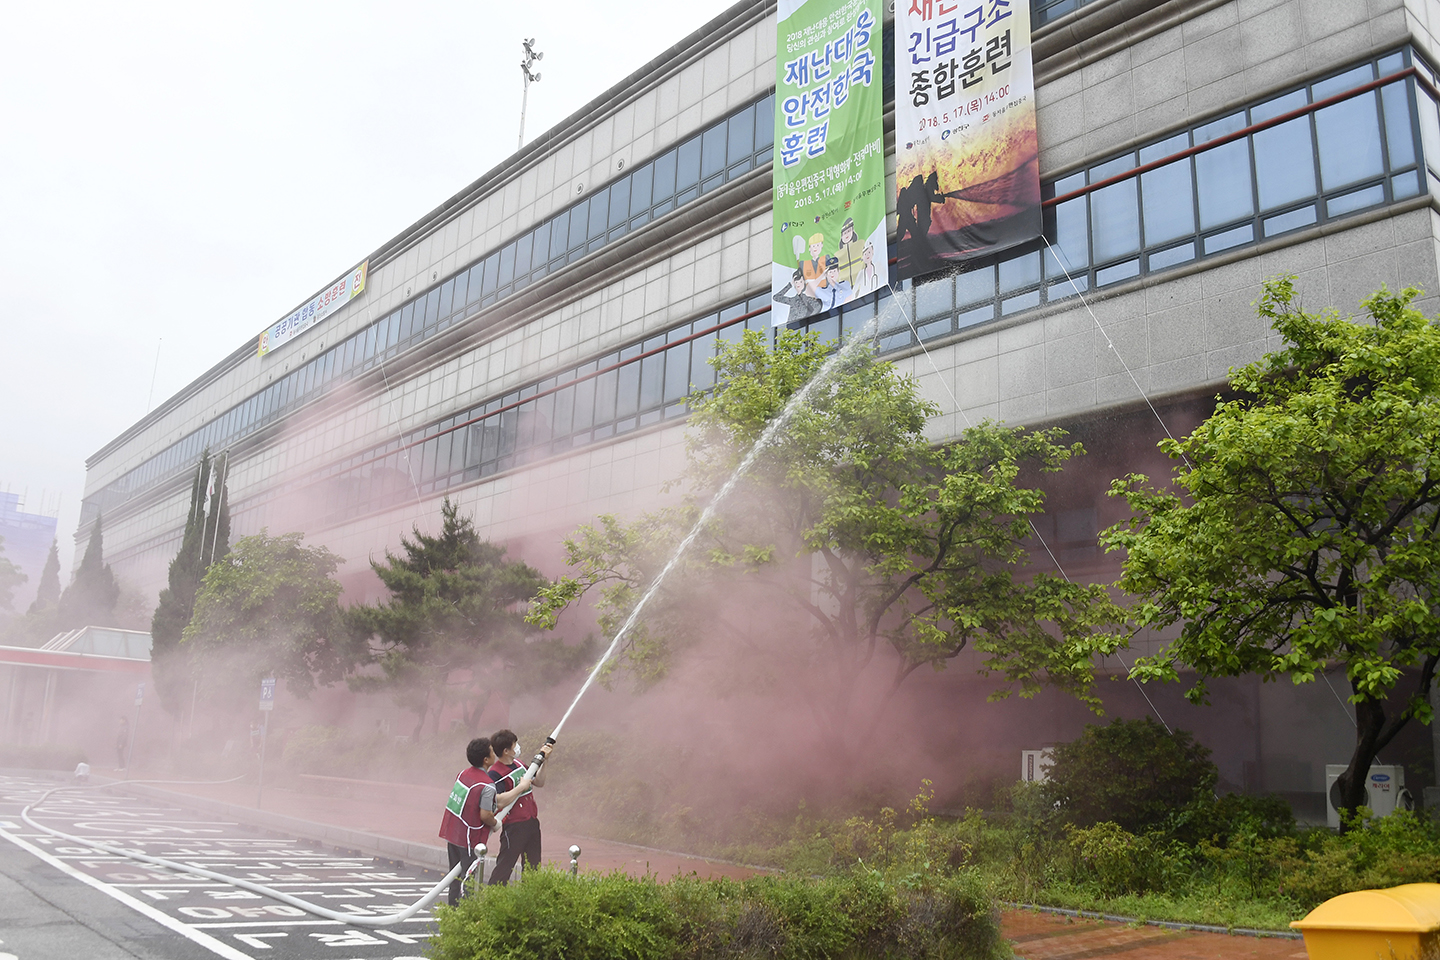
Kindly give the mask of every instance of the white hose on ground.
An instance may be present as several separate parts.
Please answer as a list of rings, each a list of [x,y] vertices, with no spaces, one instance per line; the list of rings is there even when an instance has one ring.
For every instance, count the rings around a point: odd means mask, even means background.
[[[21,810],[21,818],[33,828],[71,842],[125,858],[229,884],[279,901],[324,918],[357,925],[378,927],[404,922],[431,905],[460,872],[463,863],[455,865],[424,897],[397,913],[381,915],[348,913],[332,910],[258,883],[234,877],[189,864],[181,863],[58,831],[38,822],[30,816],[30,811],[44,803],[52,794],[65,790],[101,788],[118,784],[102,784],[86,788],[67,786],[53,788]],[[186,783],[186,781],[126,781],[130,783]],[[233,779],[211,783],[231,783]]]

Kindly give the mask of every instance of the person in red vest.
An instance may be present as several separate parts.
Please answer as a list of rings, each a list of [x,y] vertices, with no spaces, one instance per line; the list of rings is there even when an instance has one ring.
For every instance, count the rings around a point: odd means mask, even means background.
[[[526,789],[503,821],[500,849],[489,884],[507,884],[516,861],[523,855],[526,868],[538,867],[541,856],[541,834],[535,797]],[[526,767],[515,759],[520,750],[516,734],[508,729],[502,729],[491,736],[491,744],[499,759],[489,770],[498,790],[507,786],[519,776],[524,783]],[[533,783],[533,787],[542,787],[545,781],[545,771],[542,766]],[[551,746],[547,744],[540,751],[548,757]]]
[[[485,843],[496,824],[495,812],[530,790],[531,781],[522,774],[518,784],[502,793],[498,793],[493,779],[487,769],[497,761],[490,738],[472,739],[467,746],[466,755],[470,765],[458,774],[443,815],[439,836],[447,842],[450,867],[462,862],[465,868],[450,885],[448,903],[455,907],[461,895],[463,879],[476,857],[476,847]]]

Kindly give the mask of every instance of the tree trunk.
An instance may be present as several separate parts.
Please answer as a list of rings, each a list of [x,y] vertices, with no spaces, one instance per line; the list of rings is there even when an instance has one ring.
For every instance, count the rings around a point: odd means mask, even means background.
[[[1356,703],[1356,744],[1348,768],[1337,780],[1340,802],[1337,806],[1342,814],[1341,832],[1348,830],[1344,817],[1347,813],[1351,815],[1361,806],[1368,806],[1368,772],[1382,746],[1382,733],[1389,733],[1384,739],[1387,743],[1405,722],[1402,717],[1390,730],[1386,730],[1385,704],[1381,700],[1366,698]]]

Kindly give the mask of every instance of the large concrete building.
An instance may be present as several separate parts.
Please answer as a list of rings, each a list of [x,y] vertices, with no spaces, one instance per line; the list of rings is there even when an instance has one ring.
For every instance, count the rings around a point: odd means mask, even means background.
[[[90,458],[77,554],[103,512],[107,558],[126,586],[154,596],[181,541],[195,462],[203,449],[228,452],[235,534],[296,529],[348,559],[342,574],[353,598],[377,591],[366,562],[453,497],[490,537],[552,567],[560,535],[604,512],[633,514],[652,505],[682,464],[686,392],[711,376],[703,359],[745,328],[768,328],[775,19],[773,0],[744,0],[528,145],[369,256],[365,293],[264,357],[249,340]],[[1202,417],[1229,369],[1278,345],[1252,306],[1264,276],[1297,273],[1306,304],[1349,311],[1381,284],[1423,286],[1427,313],[1440,306],[1437,187],[1440,151],[1434,71],[1440,2],[1421,0],[1031,0],[1047,240],[953,275],[897,289],[906,310],[885,310],[879,348],[943,407],[930,430],[941,441],[979,419],[1072,426],[1093,453],[1053,497],[1044,529],[1073,573],[1105,577],[1115,568],[1095,547],[1095,531],[1119,516],[1103,494],[1109,479],[1133,468],[1164,470],[1152,449],[1163,424],[1178,435]],[[1226,689],[1244,733],[1211,737],[1227,781],[1312,795],[1322,787],[1323,763],[1347,759],[1352,732],[1343,706],[1319,685],[1262,696],[1240,683]],[[809,324],[830,336],[856,327],[878,311],[874,298]],[[1074,716],[1061,713],[1051,740],[1074,735]]]

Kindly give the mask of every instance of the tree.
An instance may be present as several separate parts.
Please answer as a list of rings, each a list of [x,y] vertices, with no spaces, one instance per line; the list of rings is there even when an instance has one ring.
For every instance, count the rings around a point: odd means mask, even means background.
[[[1136,516],[1102,535],[1109,548],[1126,551],[1120,586],[1138,599],[1132,613],[1137,627],[1162,628],[1180,624],[1179,636],[1157,655],[1139,660],[1131,672],[1138,680],[1177,680],[1181,669],[1196,671],[1188,698],[1204,701],[1206,678],[1250,673],[1308,683],[1333,663],[1345,668],[1356,713],[1356,741],[1347,770],[1339,779],[1341,806],[1351,812],[1366,802],[1366,775],[1375,757],[1412,718],[1428,724],[1432,716],[1427,697],[1440,655],[1440,544],[1435,535],[1440,518],[1440,329],[1408,306],[1418,291],[1378,292],[1363,303],[1373,323],[1301,311],[1291,278],[1267,282],[1258,309],[1284,339],[1284,348],[1230,374],[1237,398],[1219,403],[1213,415],[1183,441],[1166,440],[1161,446],[1178,462],[1173,489],[1160,489],[1138,474],[1115,482],[1112,492],[1125,497]],[[1386,700],[1397,689],[1406,695],[1404,707],[1392,711]]]
[[[152,656],[157,690],[166,709],[173,715],[178,715],[196,680],[186,657],[180,655],[181,637],[193,614],[196,596],[206,571],[229,551],[228,492],[225,483],[226,461],[223,457],[214,462],[212,487],[212,463],[207,449],[202,454],[192,485],[192,496],[180,548],[169,567],[167,586],[161,590],[151,622]]]
[[[240,539],[226,557],[206,571],[195,600],[194,614],[182,635],[182,646],[194,657],[202,659],[201,672],[219,682],[208,684],[224,698],[239,701],[258,690],[258,680],[269,675],[285,680],[286,688],[303,699],[320,683],[330,683],[342,677],[346,664],[346,635],[338,601],[342,589],[333,576],[341,559],[323,547],[304,547],[300,532],[271,537],[263,529],[260,534]]]
[[[42,571],[35,598],[27,611],[27,615],[34,616],[53,609],[58,603],[61,593],[59,578],[60,564],[58,554],[58,543],[53,540]]]
[[[1107,820],[1135,834],[1156,827],[1189,805],[1210,796],[1219,776],[1209,751],[1184,730],[1171,732],[1147,717],[1138,721],[1115,720],[1105,726],[1089,725],[1077,740],[1055,746],[1047,777],[1039,789],[1048,805],[1064,820],[1085,827]]]
[[[112,570],[103,560],[102,518],[97,515],[94,529],[87,544],[86,550],[71,582],[62,593],[58,602],[57,622],[60,629],[71,629],[88,625],[106,625],[114,610],[120,591]]]
[[[401,537],[401,554],[386,553],[384,561],[370,564],[390,592],[390,597],[372,606],[355,606],[348,612],[354,629],[370,651],[367,660],[380,666],[382,675],[356,675],[350,682],[357,689],[389,688],[399,703],[418,714],[414,737],[418,738],[432,709],[436,718],[449,701],[462,703],[467,724],[474,724],[492,694],[500,689],[512,694],[550,686],[590,655],[588,647],[569,647],[557,638],[541,638],[525,621],[525,605],[548,581],[525,563],[505,559],[506,549],[481,538],[469,517],[462,517],[447,497],[442,506],[442,530],[435,538],[413,529],[412,537]]]
[[[4,556],[3,544],[4,540],[0,536],[0,609],[8,610],[12,608],[14,590],[21,584],[27,581],[28,577],[22,573],[18,566]]]
[[[643,681],[662,676],[674,650],[720,630],[752,664],[769,663],[778,675],[828,678],[809,704],[822,730],[835,739],[853,726],[862,678],[875,667],[887,677],[861,730],[873,730],[885,705],[915,669],[940,668],[971,646],[983,654],[985,671],[998,673],[1028,697],[1047,681],[1094,701],[1088,645],[1106,646],[1091,634],[1113,615],[1105,590],[1028,570],[1029,518],[1043,509],[1043,491],[1020,481],[1022,471],[1054,472],[1082,449],[1059,445],[1060,430],[1016,431],[987,423],[968,429],[956,443],[934,447],[923,431],[938,408],[918,396],[915,384],[863,347],[848,350],[755,462],[627,642],[626,657]],[[720,386],[693,414],[686,477],[692,495],[683,507],[648,515],[628,525],[610,516],[566,541],[568,561],[578,572],[542,592],[535,620],[549,624],[564,606],[597,589],[601,628],[612,637],[708,500],[731,475],[765,429],[826,363],[828,352],[815,337],[783,332],[773,351],[755,330],[714,360]]]

